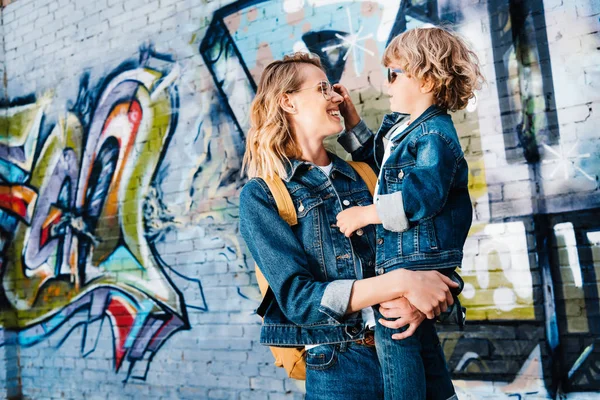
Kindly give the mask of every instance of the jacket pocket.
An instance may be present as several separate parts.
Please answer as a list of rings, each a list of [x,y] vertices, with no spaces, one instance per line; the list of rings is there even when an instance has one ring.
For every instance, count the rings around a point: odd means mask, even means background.
[[[310,212],[312,210],[323,203],[323,201],[320,197],[316,196],[314,197],[308,196],[303,198],[294,200],[294,204],[298,218],[302,218],[308,215]]]
[[[433,219],[430,219],[423,222],[422,225],[423,227],[421,233],[425,238],[427,242],[425,247],[431,250],[438,250],[438,245],[437,236]]]
[[[414,162],[410,162],[412,163],[397,166],[389,167],[385,167],[383,175],[386,183],[397,184],[401,184],[402,182],[410,173],[415,166]]]

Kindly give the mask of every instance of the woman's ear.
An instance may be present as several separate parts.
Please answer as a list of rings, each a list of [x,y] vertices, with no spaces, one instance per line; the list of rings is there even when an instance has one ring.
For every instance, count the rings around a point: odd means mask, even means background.
[[[296,108],[290,95],[286,93],[284,93],[279,102],[279,104],[285,112],[289,113],[290,114],[296,114],[297,112]]]

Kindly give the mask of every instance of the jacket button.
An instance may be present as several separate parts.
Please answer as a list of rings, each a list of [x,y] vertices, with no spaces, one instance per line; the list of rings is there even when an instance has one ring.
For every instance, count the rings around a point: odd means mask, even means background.
[[[336,175],[335,171],[332,171],[330,175],[331,180],[332,179],[335,179]]]
[[[356,233],[358,236],[362,236],[364,232],[363,231],[362,229],[358,229],[356,232]]]
[[[377,274],[379,275],[383,275],[385,271],[384,270],[383,268],[378,268],[377,270]]]
[[[384,239],[383,238],[379,238],[377,241],[377,242],[378,245],[382,245],[384,243]]]
[[[299,207],[298,206],[298,211],[301,212],[303,212],[305,208],[302,203],[301,203]]]
[[[358,329],[356,327],[352,327],[350,330],[350,331],[352,334],[356,334],[358,333]]]
[[[349,206],[350,205],[350,201],[348,200],[343,200],[342,204],[345,206]]]
[[[404,175],[404,173],[402,169],[401,169],[398,175],[398,178],[403,179]]]

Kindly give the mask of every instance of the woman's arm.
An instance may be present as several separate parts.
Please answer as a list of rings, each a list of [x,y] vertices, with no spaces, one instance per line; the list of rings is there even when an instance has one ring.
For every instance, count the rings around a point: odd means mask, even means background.
[[[331,282],[317,282],[312,274],[303,248],[290,227],[279,215],[272,197],[264,182],[257,180],[250,180],[244,187],[240,195],[240,231],[254,259],[260,267],[273,292],[278,305],[289,320],[298,325],[306,325],[329,322],[331,317],[341,323],[345,315],[358,311],[363,308],[400,297],[405,297],[417,308],[432,318],[453,301],[449,294],[449,304],[444,293],[449,292],[448,285],[455,286],[454,282],[435,271],[421,271],[397,270],[376,277],[360,280],[338,280]]]
[[[273,198],[266,184],[261,180],[253,179],[246,184],[240,194],[240,231],[253,257],[267,281],[281,310],[288,319],[297,325],[328,324],[332,318],[341,323],[345,316],[354,281],[350,279],[330,282],[319,282],[314,277],[303,247],[288,224],[280,217]]]
[[[454,288],[459,285],[438,271],[412,271],[405,269],[398,269],[379,276],[355,281],[347,308],[347,313],[355,312],[363,308],[402,297],[406,298],[413,306],[425,314],[427,318],[432,319],[453,304],[453,299],[449,288]]]

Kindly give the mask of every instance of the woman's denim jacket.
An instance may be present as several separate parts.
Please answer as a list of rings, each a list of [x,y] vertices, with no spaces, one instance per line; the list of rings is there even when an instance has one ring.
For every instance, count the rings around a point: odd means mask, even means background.
[[[256,178],[247,182],[240,193],[240,231],[253,257],[268,281],[270,289],[256,313],[264,317],[261,333],[260,343],[284,347],[343,342],[360,339],[364,336],[360,312],[345,316],[354,280],[374,276],[375,244],[375,229],[371,224],[348,239],[341,233],[336,225],[336,216],[345,208],[372,204],[372,197],[366,185],[350,165],[335,155],[330,154],[333,166],[329,177],[319,168],[307,162],[292,160],[288,168],[288,175],[284,182],[292,198],[298,216],[298,224],[291,227],[280,217],[273,197],[264,181]]]
[[[472,207],[468,191],[468,168],[451,117],[442,109],[434,105],[429,108],[400,134],[394,138],[390,155],[384,165],[380,165],[385,149],[384,139],[394,125],[401,121],[406,115],[394,113],[385,116],[379,131],[374,135],[362,121],[351,130],[344,133],[337,139],[344,148],[352,154],[354,160],[371,162],[384,171],[380,175],[377,210],[383,224],[377,225],[376,271],[378,275],[397,268],[420,269],[441,269],[461,266],[464,245],[472,220]]]

